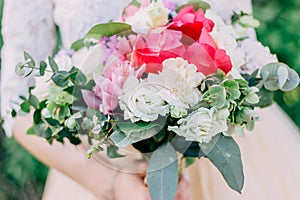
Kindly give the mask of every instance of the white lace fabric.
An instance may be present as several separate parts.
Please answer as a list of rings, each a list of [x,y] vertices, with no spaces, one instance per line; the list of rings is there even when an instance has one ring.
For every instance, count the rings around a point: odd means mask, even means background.
[[[4,44],[2,51],[2,68],[1,79],[2,83],[1,90],[1,114],[5,120],[4,128],[5,128],[7,135],[11,135],[11,128],[13,125],[13,120],[10,115],[12,108],[16,108],[20,102],[20,95],[26,96],[28,92],[28,86],[33,80],[33,76],[25,79],[15,74],[15,67],[17,63],[23,60],[23,52],[27,50],[37,61],[46,58],[51,55],[56,43],[55,36],[55,23],[59,26],[62,38],[64,48],[68,49],[73,42],[83,37],[86,32],[95,24],[117,19],[121,10],[132,0],[37,0],[10,0],[5,2],[3,16],[3,28],[2,32],[3,36]],[[238,12],[242,10],[251,13],[251,2],[248,0],[237,1],[227,0],[208,0],[212,8],[226,20],[230,20],[230,17],[234,11]],[[177,4],[184,4],[187,0],[172,0]]]

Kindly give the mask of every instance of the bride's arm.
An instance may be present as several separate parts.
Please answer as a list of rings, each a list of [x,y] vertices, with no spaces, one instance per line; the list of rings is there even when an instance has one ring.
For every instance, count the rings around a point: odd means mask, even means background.
[[[10,117],[10,113],[13,108],[16,108],[20,101],[19,95],[27,95],[28,86],[34,81],[32,76],[25,79],[16,75],[14,69],[17,62],[23,60],[23,52],[27,51],[37,60],[44,59],[49,55],[51,55],[56,43],[55,38],[55,26],[53,20],[53,4],[52,0],[10,0],[5,2],[3,16],[3,35],[4,45],[2,51],[2,70],[1,74],[2,86],[1,90],[2,114],[5,118],[5,128],[8,135],[11,135],[11,131],[13,126],[13,137],[29,151],[40,160],[47,165],[58,169],[78,182],[86,187],[100,198],[105,194],[110,196],[111,184],[114,172],[99,164],[86,159],[84,154],[67,142],[63,145],[56,143],[51,146],[41,138],[26,135],[26,131],[31,124],[30,116],[19,118],[15,121]],[[99,180],[102,182],[101,189],[95,187],[99,187]]]

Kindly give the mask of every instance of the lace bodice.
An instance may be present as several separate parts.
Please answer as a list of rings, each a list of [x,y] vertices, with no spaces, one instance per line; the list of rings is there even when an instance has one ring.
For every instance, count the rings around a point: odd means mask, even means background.
[[[90,27],[97,23],[110,21],[117,18],[122,8],[132,0],[129,0],[32,0],[10,0],[5,2],[3,17],[3,36],[4,44],[2,52],[2,76],[1,99],[2,103],[1,108],[1,112],[5,119],[4,125],[8,135],[10,135],[10,129],[12,122],[10,115],[11,108],[15,107],[20,101],[19,95],[26,95],[28,86],[33,81],[32,76],[26,79],[16,76],[14,70],[15,66],[18,61],[22,61],[23,51],[28,51],[37,60],[44,59],[51,54],[56,43],[55,38],[55,23],[59,26],[61,33],[64,48],[69,48],[72,43],[83,36]],[[251,4],[250,0],[239,0],[234,1],[230,0],[207,0],[213,9],[226,20],[229,20],[233,12],[243,10],[247,12],[251,12]],[[167,0],[179,4],[186,2],[186,0]]]

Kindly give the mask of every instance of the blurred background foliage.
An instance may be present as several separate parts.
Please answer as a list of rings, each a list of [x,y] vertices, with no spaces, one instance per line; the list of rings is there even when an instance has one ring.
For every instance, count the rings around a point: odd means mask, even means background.
[[[300,33],[299,29],[300,19],[300,0],[253,0],[253,6],[254,16],[262,23],[257,30],[257,37],[263,44],[270,47],[271,52],[277,54],[280,61],[286,63],[295,69],[300,73]],[[30,200],[41,199],[43,189],[48,169],[35,159],[12,138],[6,138],[3,130],[1,127],[1,118],[0,121],[0,200]],[[300,128],[300,86],[298,89],[292,92],[284,93],[280,92],[276,93],[276,100],[279,104],[289,115],[296,123]],[[0,20],[2,16],[3,0],[0,0]],[[0,48],[2,45],[2,38],[0,34]]]
[[[280,61],[286,63],[300,74],[300,27],[299,29],[300,21],[300,0],[253,0],[253,11],[255,17],[260,21],[260,25],[257,29],[257,34],[258,40],[262,42],[265,46],[269,46],[272,53],[275,53]],[[277,102],[288,114],[300,128],[300,86],[292,92],[281,93],[283,92],[277,92],[275,96]]]

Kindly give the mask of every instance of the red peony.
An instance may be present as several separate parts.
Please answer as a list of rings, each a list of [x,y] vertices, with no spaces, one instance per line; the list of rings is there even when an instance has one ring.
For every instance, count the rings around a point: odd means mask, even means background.
[[[213,21],[210,20],[205,17],[203,12],[200,8],[196,13],[191,5],[180,10],[178,14],[173,20],[168,27],[169,29],[181,31],[183,35],[183,36],[188,37],[188,40],[197,41],[198,41],[201,35],[203,28],[207,30],[209,33],[213,29],[214,25]]]

